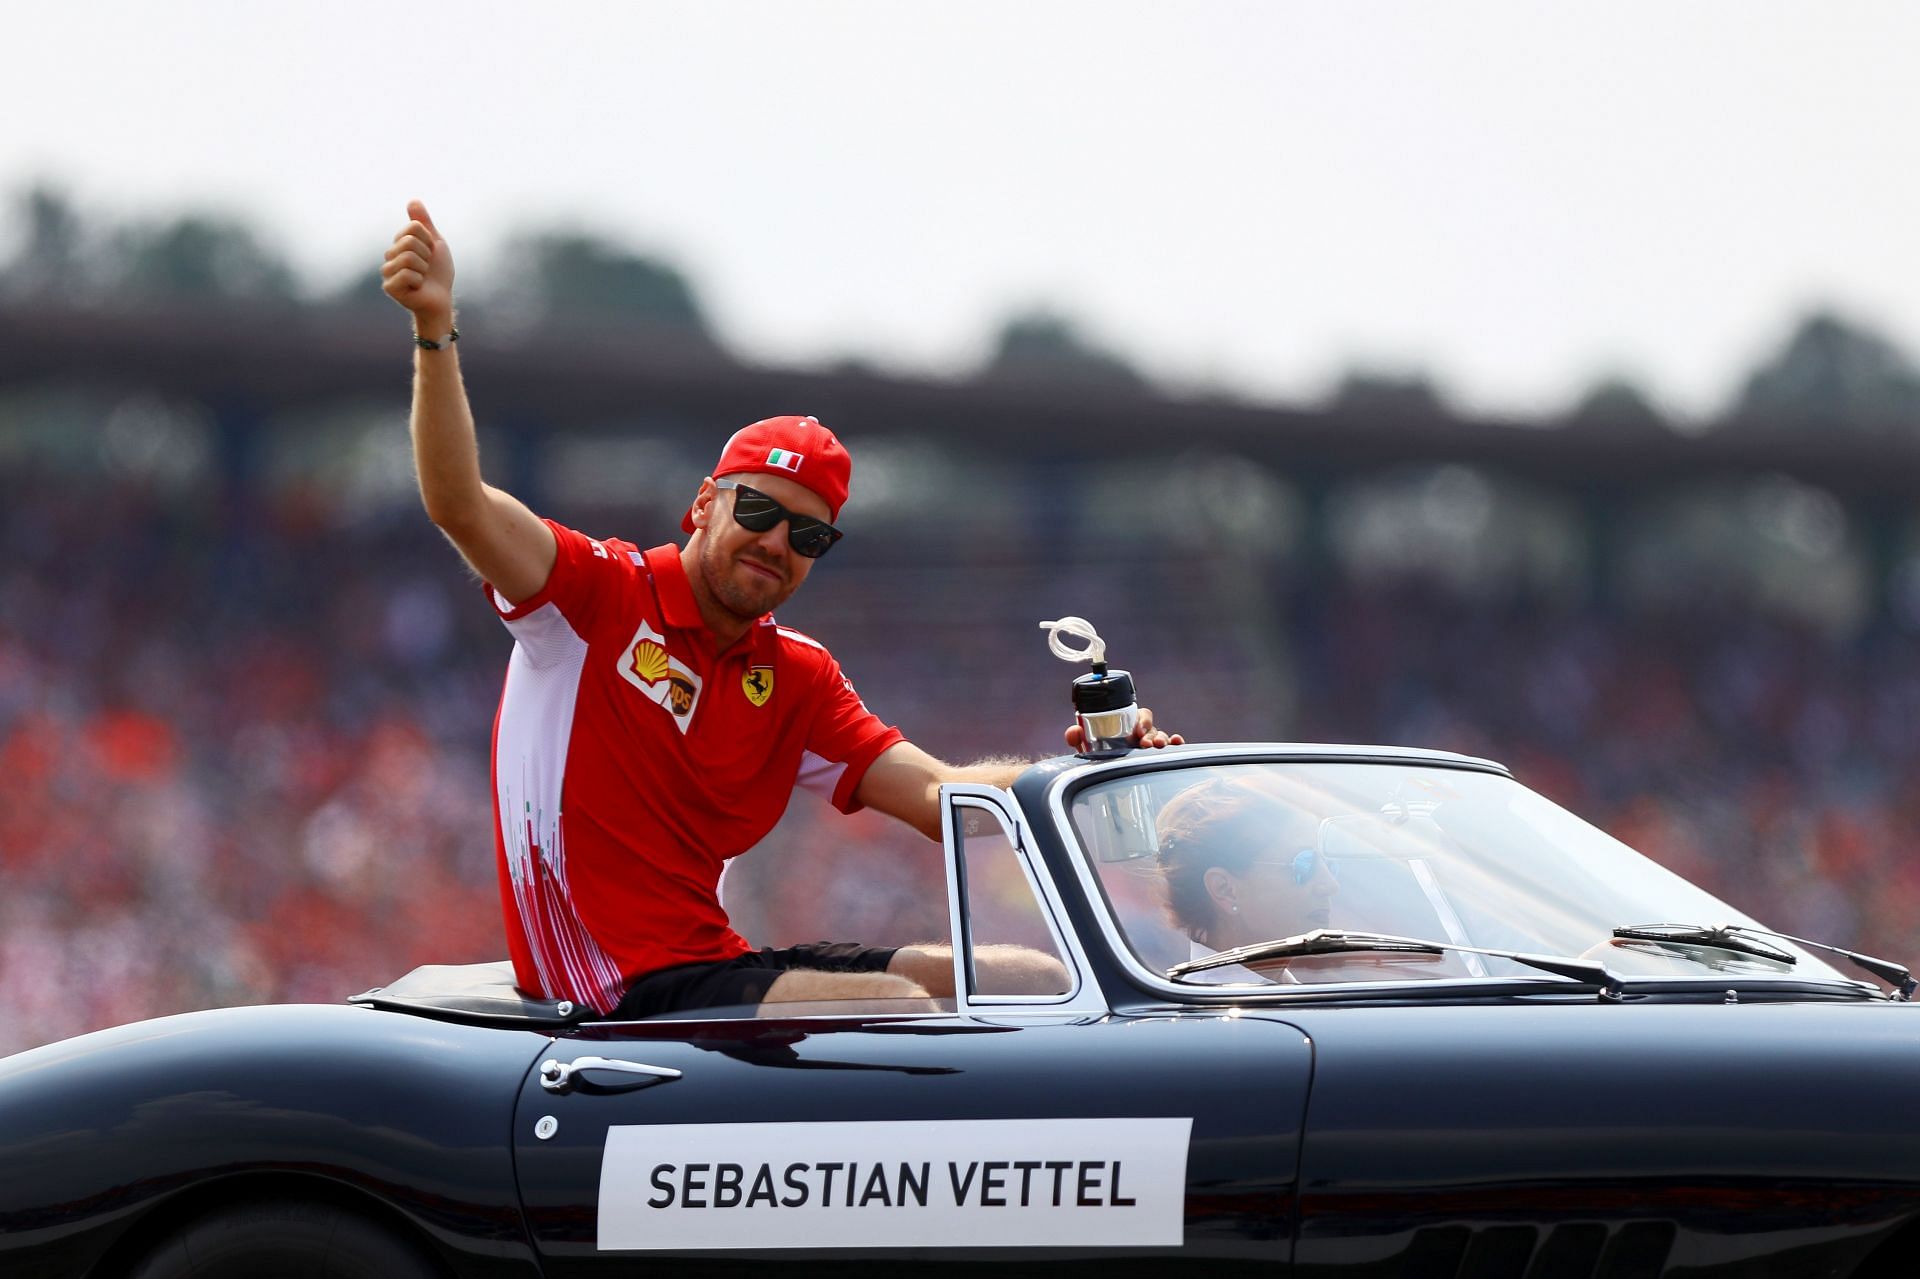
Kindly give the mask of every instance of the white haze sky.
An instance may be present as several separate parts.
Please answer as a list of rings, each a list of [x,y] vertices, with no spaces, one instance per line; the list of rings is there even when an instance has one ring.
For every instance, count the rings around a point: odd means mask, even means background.
[[[206,206],[249,216],[313,283],[328,285],[378,259],[412,194],[425,198],[454,246],[463,284],[483,289],[510,230],[567,223],[670,258],[690,273],[723,337],[748,359],[805,364],[859,355],[895,372],[957,375],[977,363],[1009,310],[1046,301],[1174,390],[1213,385],[1255,398],[1316,399],[1346,366],[1429,371],[1460,407],[1495,413],[1555,412],[1604,372],[1631,375],[1681,415],[1712,414],[1810,306],[1833,305],[1920,353],[1920,5],[1879,2],[1394,0],[1282,3],[1001,0],[656,4],[430,5],[5,0],[0,55],[0,192],[51,179],[94,214],[146,217]]]

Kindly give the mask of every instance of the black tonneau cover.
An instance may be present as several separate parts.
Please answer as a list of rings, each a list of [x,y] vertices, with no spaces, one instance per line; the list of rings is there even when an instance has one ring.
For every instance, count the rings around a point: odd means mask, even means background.
[[[591,1009],[573,1002],[529,997],[516,987],[510,961],[462,965],[421,965],[390,985],[349,997],[348,1002],[475,1023],[537,1027],[566,1027],[595,1016]]]

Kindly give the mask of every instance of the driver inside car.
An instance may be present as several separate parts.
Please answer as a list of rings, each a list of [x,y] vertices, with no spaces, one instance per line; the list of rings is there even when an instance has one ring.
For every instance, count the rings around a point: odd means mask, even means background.
[[[1157,818],[1158,858],[1171,919],[1191,941],[1191,958],[1200,958],[1249,944],[1294,936],[1331,925],[1331,903],[1340,883],[1319,844],[1320,819],[1269,795],[1214,777],[1175,796]],[[1273,980],[1238,965],[1191,973],[1185,980],[1217,983],[1254,982]]]

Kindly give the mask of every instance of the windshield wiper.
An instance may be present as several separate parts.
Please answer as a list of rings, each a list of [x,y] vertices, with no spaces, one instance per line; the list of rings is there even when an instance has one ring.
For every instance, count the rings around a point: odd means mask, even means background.
[[[1243,965],[1267,960],[1347,953],[1410,953],[1440,955],[1453,951],[1505,959],[1595,986],[1602,999],[1616,1001],[1623,997],[1620,979],[1598,961],[1526,953],[1360,931],[1318,929],[1301,935],[1257,943],[1178,964],[1166,970],[1171,977],[1234,965]]]
[[[1628,926],[1612,929],[1614,937],[1656,943],[1674,943],[1703,946],[1756,956],[1791,965],[1797,960],[1785,951],[1755,939],[1769,937],[1840,956],[1896,988],[1892,996],[1897,1001],[1910,1001],[1918,985],[1907,967],[1891,961],[1862,954],[1831,945],[1756,927],[1728,924],[1717,926],[1663,923]]]

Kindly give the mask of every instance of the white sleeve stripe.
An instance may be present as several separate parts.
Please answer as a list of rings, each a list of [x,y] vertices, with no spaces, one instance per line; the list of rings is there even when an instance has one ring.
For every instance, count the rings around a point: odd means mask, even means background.
[[[520,618],[500,618],[534,667],[547,668],[565,663],[577,666],[584,662],[585,641],[578,636],[557,605],[550,601]]]
[[[804,634],[782,625],[776,627],[779,634],[801,644],[827,652],[824,645]]]
[[[796,786],[819,795],[831,803],[840,780],[847,767],[846,762],[832,762],[812,752],[804,752],[796,782]]]

